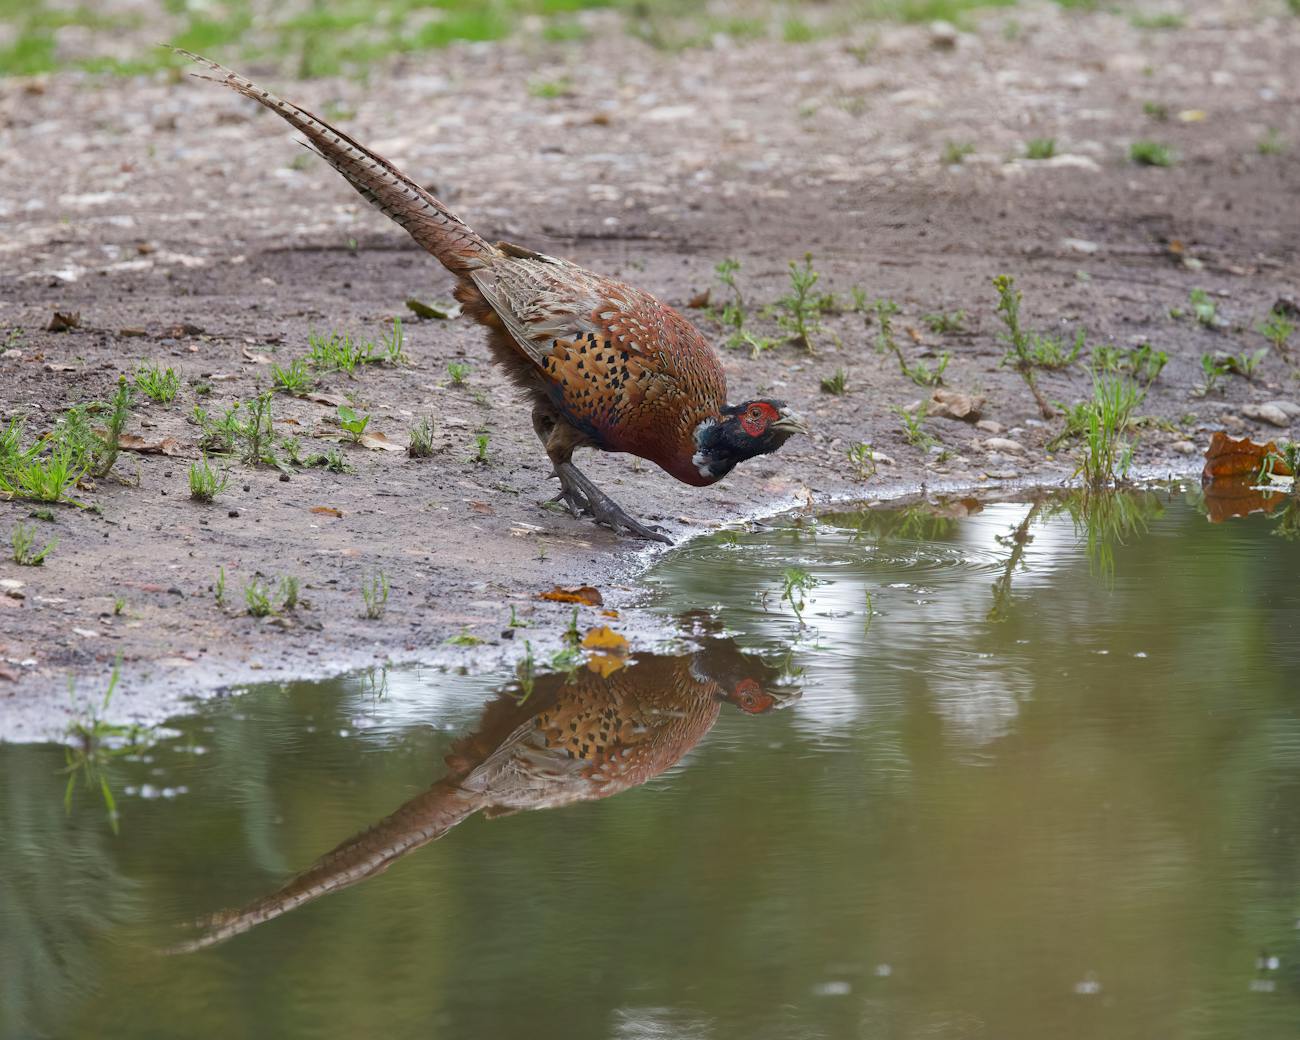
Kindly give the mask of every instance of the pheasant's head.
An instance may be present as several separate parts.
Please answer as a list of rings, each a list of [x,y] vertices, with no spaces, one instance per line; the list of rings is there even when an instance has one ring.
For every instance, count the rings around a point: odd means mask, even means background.
[[[770,693],[765,691],[754,678],[746,678],[737,683],[734,688],[726,693],[724,699],[747,714],[755,715],[767,713],[778,705],[778,699]]]
[[[754,457],[776,451],[794,434],[810,432],[807,426],[783,402],[774,400],[754,400],[737,405],[724,407],[718,418],[707,419],[697,427],[694,434],[696,450],[691,460],[704,483],[711,483],[725,476],[738,463]]]

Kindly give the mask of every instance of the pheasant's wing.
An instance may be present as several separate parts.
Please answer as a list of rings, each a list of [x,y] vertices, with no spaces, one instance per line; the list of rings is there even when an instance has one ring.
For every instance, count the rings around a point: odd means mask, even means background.
[[[536,367],[555,403],[574,425],[604,446],[653,457],[654,442],[678,443],[682,432],[673,427],[684,424],[689,432],[703,418],[716,414],[726,400],[725,376],[710,346],[686,319],[645,292],[595,275],[567,262],[501,244],[510,259],[470,275],[519,348]]]

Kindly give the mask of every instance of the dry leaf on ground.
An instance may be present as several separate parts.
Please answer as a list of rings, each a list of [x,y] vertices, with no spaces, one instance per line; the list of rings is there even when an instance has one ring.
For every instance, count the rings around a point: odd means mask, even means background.
[[[54,311],[47,327],[47,331],[54,332],[61,332],[81,327],[81,317],[79,311],[65,312]]]
[[[1292,476],[1291,470],[1282,461],[1275,442],[1270,441],[1262,446],[1245,437],[1235,440],[1222,431],[1214,432],[1205,456],[1206,460],[1202,474],[1202,483],[1235,477],[1254,477],[1261,472],[1265,460],[1271,453],[1274,457],[1273,472],[1280,476]]]
[[[382,433],[363,433],[357,442],[362,446],[372,450],[380,450],[396,452],[405,451],[404,447],[390,440]]]
[[[961,421],[974,422],[979,421],[985,400],[983,396],[973,395],[940,388],[934,391],[926,413],[929,416],[937,416]]]
[[[341,519],[344,515],[342,511],[333,507],[319,505],[311,507],[310,512],[315,514],[332,516]]]
[[[156,454],[168,456],[174,456],[180,453],[181,446],[175,437],[165,437],[157,441],[149,441],[145,438],[132,434],[123,434],[119,436],[118,447],[122,450],[145,454]]]
[[[552,590],[538,594],[538,598],[549,601],[563,603],[574,603],[591,606],[603,606],[603,598],[598,589],[590,586],[567,588],[556,586]]]

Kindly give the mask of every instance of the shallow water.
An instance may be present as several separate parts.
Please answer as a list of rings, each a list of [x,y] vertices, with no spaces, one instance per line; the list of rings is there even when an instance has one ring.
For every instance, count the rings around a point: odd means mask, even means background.
[[[881,510],[694,542],[648,576],[649,595],[696,634],[729,633],[678,656],[647,656],[609,676],[539,677],[521,706],[519,684],[416,670],[249,691],[177,721],[150,751],[108,766],[122,819],[114,837],[97,791],[78,789],[65,817],[62,748],[0,747],[0,1034],[7,1037],[443,1036],[448,1037],[1296,1037],[1300,1024],[1300,543],[1279,537],[1276,515],[1209,525],[1195,500],[1165,491],[1104,502],[1082,526],[1078,499]],[[202,914],[239,906],[222,944],[166,956],[158,948],[215,934],[180,927]],[[807,591],[800,624],[782,587],[791,567],[825,583]],[[560,749],[574,733],[590,738],[571,761]],[[636,752],[602,759],[601,741]],[[300,882],[284,883],[344,842]]]

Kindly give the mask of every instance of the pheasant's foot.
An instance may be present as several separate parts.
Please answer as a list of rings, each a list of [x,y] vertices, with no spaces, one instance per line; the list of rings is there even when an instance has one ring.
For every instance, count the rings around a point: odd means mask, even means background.
[[[656,541],[671,545],[672,541],[661,531],[643,524],[629,515],[614,501],[597,487],[571,463],[561,463],[555,468],[563,489],[559,498],[572,508],[575,502],[579,502],[584,512],[589,513],[597,523],[604,524],[618,533],[625,532],[644,539]]]

